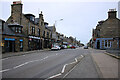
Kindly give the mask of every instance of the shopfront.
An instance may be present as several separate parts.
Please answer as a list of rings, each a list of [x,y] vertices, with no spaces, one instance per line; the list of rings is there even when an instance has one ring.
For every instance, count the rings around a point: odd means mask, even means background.
[[[41,42],[40,37],[30,36],[29,37],[29,42],[28,40],[29,44],[28,48],[29,46],[29,50],[36,50],[41,49]]]
[[[5,40],[5,52],[15,52],[15,39],[13,38],[7,38],[3,39]]]

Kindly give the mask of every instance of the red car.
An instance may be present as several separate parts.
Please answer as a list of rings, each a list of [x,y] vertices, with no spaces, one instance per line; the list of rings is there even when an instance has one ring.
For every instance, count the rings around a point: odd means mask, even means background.
[[[69,47],[72,49],[73,49],[77,48],[74,46]]]

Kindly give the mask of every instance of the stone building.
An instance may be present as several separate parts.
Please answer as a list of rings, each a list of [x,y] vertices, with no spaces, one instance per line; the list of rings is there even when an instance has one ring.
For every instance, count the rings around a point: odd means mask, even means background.
[[[27,40],[27,36],[23,35],[22,30],[23,26],[16,23],[8,24],[7,23],[3,21],[5,23],[1,24],[3,25],[2,32],[2,45],[3,43],[2,47],[2,51],[3,53],[8,52],[12,52],[27,51],[28,49],[28,45],[26,44]]]
[[[120,20],[116,17],[117,11],[114,9],[110,9],[108,12],[108,19],[107,19],[104,21],[100,21],[98,25],[97,24],[96,29],[93,30],[93,39],[94,45],[93,43],[94,48],[101,49],[120,49]]]
[[[39,15],[39,18],[34,18],[36,17],[32,14],[24,14],[22,13],[23,3],[22,5],[21,1],[15,1],[11,6],[11,16],[8,18],[7,23],[14,23],[14,22],[16,23],[24,26],[22,30],[23,30],[23,34],[29,37],[28,38],[28,39],[26,43],[28,46],[28,50],[32,50],[43,49],[44,47],[44,37],[45,29],[43,16],[42,11]]]

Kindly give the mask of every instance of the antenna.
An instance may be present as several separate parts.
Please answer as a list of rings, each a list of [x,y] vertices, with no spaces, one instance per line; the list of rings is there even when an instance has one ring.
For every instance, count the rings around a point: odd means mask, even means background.
[[[40,10],[38,7],[38,15],[40,11]]]

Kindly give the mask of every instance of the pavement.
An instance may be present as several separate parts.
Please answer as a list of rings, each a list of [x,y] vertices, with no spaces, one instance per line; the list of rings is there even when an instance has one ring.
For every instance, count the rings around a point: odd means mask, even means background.
[[[68,73],[70,74],[65,77],[67,78],[71,78],[71,76],[74,77],[72,76],[79,78],[80,78],[81,75],[78,74],[81,74],[80,70],[81,72],[82,70],[82,65],[80,64],[83,64],[87,66],[86,70],[84,70],[82,74],[86,74],[87,75],[82,78],[97,78],[96,76],[98,76],[98,78],[119,78],[118,77],[120,78],[120,76],[118,76],[118,71],[119,73],[118,66],[118,62],[120,65],[119,61],[120,62],[119,60],[103,53],[93,53],[93,50],[91,54],[90,54],[93,60],[93,63],[96,65],[92,67],[88,65],[92,62],[88,61],[87,62],[86,64],[85,61],[86,60],[79,62],[81,63],[78,63],[76,67],[75,67],[71,73]],[[95,74],[95,67],[97,72],[96,75],[92,75],[90,72],[88,75],[88,70],[89,70],[93,73],[94,72]],[[76,73],[77,75],[75,75]]]
[[[107,54],[118,59],[120,59],[120,49],[118,50],[108,49],[107,51],[106,49],[106,54]]]

